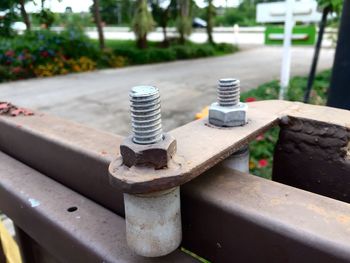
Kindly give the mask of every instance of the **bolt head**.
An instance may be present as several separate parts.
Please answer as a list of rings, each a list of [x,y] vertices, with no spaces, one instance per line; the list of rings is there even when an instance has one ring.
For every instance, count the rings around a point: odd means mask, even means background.
[[[172,157],[175,154],[177,145],[175,139],[171,136],[167,134],[164,134],[163,140],[157,143],[146,145],[137,144],[132,141],[132,136],[128,137],[124,140],[120,146],[120,152],[123,159],[124,164],[129,167],[137,165],[146,165],[154,167],[155,169],[159,169],[167,167],[168,162]]]
[[[231,127],[242,126],[246,124],[247,122],[247,117],[248,105],[245,103],[238,103],[237,105],[230,107],[225,107],[221,106],[217,103],[214,103],[210,106],[209,111],[209,123],[219,127]]]

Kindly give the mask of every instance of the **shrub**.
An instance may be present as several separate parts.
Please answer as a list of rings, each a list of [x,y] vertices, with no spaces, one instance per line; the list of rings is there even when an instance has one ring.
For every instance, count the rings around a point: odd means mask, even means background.
[[[176,57],[179,59],[188,59],[192,57],[193,57],[191,48],[187,46],[179,45],[175,46],[173,48],[176,53]]]
[[[250,173],[267,178],[271,178],[274,146],[277,141],[279,130],[279,128],[274,128],[263,134],[262,134],[256,138],[257,139],[250,144],[250,152],[251,156],[250,161]],[[259,86],[258,88],[242,93],[241,97],[242,101],[250,101],[261,100],[278,99],[279,85],[277,81],[273,81]],[[310,98],[310,103],[312,104],[325,105],[326,101],[328,87],[330,82],[331,73],[330,69],[320,73],[316,76]],[[304,94],[307,82],[307,77],[295,77],[290,80],[290,85],[288,89],[287,98],[293,101],[303,101]]]
[[[188,42],[184,45],[175,45],[165,48],[161,48],[157,42],[150,42],[148,49],[142,50],[136,47],[135,42],[131,41],[110,41],[106,43],[111,45],[109,49],[102,51],[98,48],[96,41],[90,40],[79,27],[74,26],[60,33],[53,32],[48,30],[35,31],[10,39],[0,39],[0,81],[13,80],[37,76],[41,77],[62,74],[66,74],[70,72],[79,72],[92,70],[97,68],[116,67],[122,67],[129,64],[141,64],[170,61],[178,59],[185,59],[203,57],[225,54],[234,52],[237,49],[231,45],[225,44],[212,45],[208,44],[195,44]]]
[[[199,57],[203,57],[214,56],[215,54],[215,50],[213,46],[209,44],[205,44],[207,45],[195,46],[194,49],[194,57],[199,58]]]

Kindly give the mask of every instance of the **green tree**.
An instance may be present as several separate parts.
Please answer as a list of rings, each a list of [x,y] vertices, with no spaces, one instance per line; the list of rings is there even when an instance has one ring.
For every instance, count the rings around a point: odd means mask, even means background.
[[[17,14],[17,10],[19,10],[23,21],[26,25],[27,32],[31,30],[31,25],[30,20],[25,8],[25,3],[26,3],[33,0],[0,0],[0,11],[4,11],[5,13],[6,14],[1,17],[0,18],[0,30],[4,36],[10,36],[14,35],[14,31],[11,28],[11,24],[18,18]]]
[[[103,29],[102,22],[100,14],[100,1],[98,0],[93,0],[93,9],[94,19],[98,33],[99,41],[99,45],[101,50],[105,49],[105,43]]]
[[[213,36],[212,35],[214,24],[214,18],[216,14],[216,12],[215,8],[213,4],[213,0],[208,0],[207,12],[206,17],[207,25],[206,29],[208,37],[208,42],[212,44],[214,44]]]
[[[179,12],[177,20],[177,29],[179,33],[180,37],[180,43],[183,44],[185,43],[186,36],[190,35],[192,30],[192,19],[190,13],[190,0],[178,0],[178,4]]]
[[[153,0],[151,3],[152,10],[152,14],[155,21],[158,25],[162,27],[164,42],[163,40],[164,45],[168,45],[167,32],[167,26],[171,16],[171,12],[170,12],[176,1],[172,0],[170,2],[167,6],[165,6],[167,1],[168,0]]]
[[[147,48],[147,34],[151,31],[153,30],[154,25],[154,21],[151,13],[149,12],[146,0],[138,0],[137,2],[136,11],[133,20],[132,24],[132,28],[134,32],[137,39],[137,46],[142,49]]]
[[[26,25],[27,32],[28,31],[32,30],[31,29],[31,24],[27,11],[26,13],[25,4],[26,2],[30,2],[28,1],[22,0],[18,0],[19,6],[19,7],[23,21]]]
[[[121,19],[122,23],[129,24],[131,22],[133,14],[134,7],[134,2],[133,2],[130,0],[121,0]]]
[[[43,25],[44,25],[45,28],[50,28],[52,25],[57,19],[56,15],[50,10],[46,8],[44,8],[37,14],[36,15],[37,19],[38,18],[40,24]]]
[[[15,11],[15,4],[16,4],[15,0],[1,0],[0,3],[0,11],[4,11],[4,14],[0,16],[0,36],[7,37],[11,37],[15,35],[15,32],[12,30],[11,25],[15,20],[17,17]]]

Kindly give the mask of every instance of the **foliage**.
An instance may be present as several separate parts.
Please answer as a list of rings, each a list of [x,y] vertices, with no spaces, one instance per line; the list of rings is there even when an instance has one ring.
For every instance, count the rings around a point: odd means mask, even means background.
[[[214,46],[209,44],[196,44],[188,42],[184,45],[174,44],[166,48],[161,48],[157,46],[151,42],[148,49],[142,50],[138,49],[132,41],[127,41],[123,42],[119,41],[119,45],[114,44],[113,47],[114,54],[122,56],[128,58],[129,64],[142,64],[160,62],[171,61],[179,59],[187,59],[227,54],[237,51],[237,47],[229,44],[219,44]],[[118,42],[113,41],[114,43],[118,43]]]
[[[190,0],[179,0],[178,15],[177,14],[176,26],[180,36],[180,44],[184,44],[186,36],[190,35],[192,30],[192,18],[190,10],[191,8],[191,4]]]
[[[342,9],[343,4],[343,0],[318,0],[318,4],[320,8],[325,9],[323,8],[328,8],[339,15]]]
[[[173,12],[174,14],[173,10],[176,9],[176,0],[170,0],[168,4],[168,0],[153,0],[151,1],[152,15],[153,17],[158,26],[162,27],[163,31],[164,44],[165,46],[169,44],[168,42],[167,35],[167,27],[170,19],[171,19]]]
[[[54,14],[51,10],[43,8],[38,14],[35,14],[40,24],[45,26],[45,28],[50,28],[53,24],[57,18],[56,14]]]
[[[226,8],[224,14],[221,16],[217,16],[216,19],[215,24],[218,26],[232,26],[236,24],[240,25],[241,26],[251,26],[256,25],[255,17],[256,15],[256,9],[255,5],[251,5],[248,1],[244,1],[237,7],[239,8]]]
[[[214,42],[212,34],[213,29],[214,25],[214,19],[216,14],[216,10],[213,4],[213,2],[212,0],[208,0],[207,13],[206,15],[207,27],[208,42],[210,43],[214,43]]]
[[[36,76],[47,75],[62,74],[65,72],[53,65],[61,63],[65,63],[65,68],[67,69],[67,73],[75,70],[73,61],[77,61],[82,70],[87,70],[92,68],[86,66],[86,60],[81,60],[82,56],[88,58],[95,62],[99,56],[99,52],[95,44],[90,41],[87,37],[79,32],[71,31],[65,31],[61,33],[56,33],[47,30],[28,32],[21,36],[11,39],[0,39],[0,64],[2,68],[1,72],[7,70],[9,74],[0,74],[0,81],[12,80]],[[44,70],[49,68],[48,73]]]
[[[146,0],[138,0],[138,1],[135,14],[133,19],[132,26],[132,27],[137,39],[139,48],[145,48],[147,44],[147,34],[153,29],[154,25],[154,21],[151,13],[149,12]]]
[[[48,77],[50,76],[66,74],[72,72],[78,73],[79,72],[93,71],[96,67],[96,63],[90,59],[86,57],[81,57],[78,59],[66,59],[62,56],[59,57],[55,57],[53,60],[41,65],[36,66],[33,71],[34,71],[35,76],[40,77]]]
[[[252,174],[267,178],[271,178],[274,146],[277,141],[279,129],[278,128],[274,128],[256,138],[257,139],[250,144],[250,152],[251,156],[250,161],[250,170]],[[279,85],[278,81],[273,81],[262,85],[255,89],[242,93],[241,98],[244,101],[248,101],[278,99]],[[314,88],[311,94],[310,100],[310,104],[325,105],[326,102],[327,92],[330,83],[331,71],[327,70],[317,75],[315,79]],[[287,97],[290,101],[303,101],[303,98],[307,82],[307,77],[295,77],[291,79]]]
[[[100,12],[103,23],[110,25],[123,24],[128,25],[131,21],[132,15],[132,11],[134,8],[135,3],[134,1],[126,0],[100,0]],[[93,6],[91,6],[90,9],[91,14],[93,14]]]
[[[176,44],[166,48],[161,48],[160,43],[150,42],[150,46],[147,50],[142,50],[137,47],[134,41],[119,41],[113,40],[107,41],[107,49],[101,51],[97,45],[97,41],[88,39],[82,31],[69,29],[60,33],[51,32],[47,30],[28,32],[15,38],[0,39],[0,82],[35,77],[41,77],[65,74],[72,72],[80,72],[93,70],[97,68],[123,67],[127,65],[151,63],[193,58],[231,53],[238,49],[230,44],[221,44],[214,46],[207,44],[195,44],[188,42],[184,46]]]
[[[13,9],[9,9],[3,17],[0,17],[0,36],[5,37],[14,37],[16,34],[14,30],[11,27],[12,22],[16,20],[18,17],[14,10]]]
[[[0,11],[3,11],[4,15],[0,16],[0,36],[5,37],[13,37],[16,33],[11,29],[11,25],[13,21],[18,18],[18,17],[15,11],[15,4],[16,4],[15,0],[1,0],[0,3]]]
[[[67,28],[73,28],[71,27],[83,29],[85,27],[89,27],[94,26],[94,21],[91,13],[57,13],[56,16],[53,26],[61,26]],[[35,17],[33,17],[33,24],[34,24],[38,25],[39,23]]]

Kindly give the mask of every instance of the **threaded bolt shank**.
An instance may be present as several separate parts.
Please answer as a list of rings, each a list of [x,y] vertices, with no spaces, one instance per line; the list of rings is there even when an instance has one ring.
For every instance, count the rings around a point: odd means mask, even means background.
[[[159,91],[156,87],[150,86],[137,86],[133,87],[130,93],[131,111],[132,126],[133,136],[133,141],[138,144],[151,144],[159,142],[163,139],[161,116],[160,98]]]
[[[231,107],[237,105],[240,101],[240,82],[238,79],[228,78],[224,78],[226,79],[221,79],[220,78],[217,93],[218,91],[218,102],[220,106],[229,107]]]

